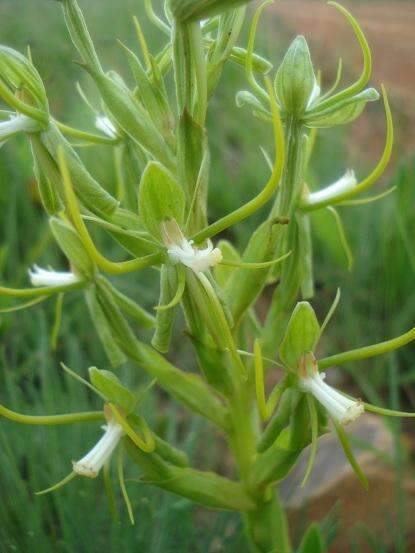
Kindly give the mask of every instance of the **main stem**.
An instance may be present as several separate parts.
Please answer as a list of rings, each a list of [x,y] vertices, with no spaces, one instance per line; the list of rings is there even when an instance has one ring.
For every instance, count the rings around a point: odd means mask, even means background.
[[[286,164],[279,194],[271,213],[271,217],[277,217],[289,220],[289,224],[285,226],[284,233],[281,235],[278,252],[293,251],[289,259],[284,263],[276,290],[275,290],[267,316],[262,339],[263,355],[271,358],[275,356],[276,348],[280,342],[290,314],[297,299],[301,283],[301,270],[298,253],[298,222],[296,218],[296,211],[300,197],[303,177],[303,167],[304,161],[303,157],[306,152],[303,140],[303,127],[293,115],[287,118],[285,127],[286,141]]]
[[[247,511],[243,516],[248,538],[252,545],[252,550],[256,553],[288,553],[292,551],[289,535],[288,526],[284,510],[280,503],[275,489],[269,488],[266,494],[257,494],[249,487],[249,476],[251,468],[257,455],[256,446],[258,431],[258,418],[256,406],[252,392],[253,386],[252,382],[240,386],[229,401],[229,406],[232,428],[229,434],[229,442],[234,454],[240,478],[247,491],[253,498],[257,506],[255,510]]]

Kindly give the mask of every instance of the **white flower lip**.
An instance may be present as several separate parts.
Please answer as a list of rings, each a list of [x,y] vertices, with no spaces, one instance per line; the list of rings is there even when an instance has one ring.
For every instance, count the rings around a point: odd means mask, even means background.
[[[222,258],[222,253],[219,248],[215,248],[209,239],[207,247],[203,249],[199,249],[193,246],[193,242],[184,237],[180,229],[175,221],[168,221],[163,226],[163,235],[164,241],[167,247],[167,252],[172,263],[180,263],[193,270],[196,274],[205,271],[221,262]]]
[[[116,422],[111,420],[102,428],[106,431],[101,438],[89,452],[81,459],[73,462],[73,469],[77,474],[91,478],[96,478],[104,465],[111,456],[123,435],[124,432],[121,426]]]
[[[357,419],[364,411],[364,406],[362,402],[358,400],[353,400],[346,397],[332,387],[325,383],[325,373],[321,373],[316,370],[313,374],[300,379],[300,387],[303,391],[311,393],[327,410],[334,419],[342,424],[347,424]]]
[[[67,285],[75,283],[80,281],[80,278],[72,272],[66,272],[50,270],[44,269],[34,264],[33,268],[28,270],[29,277],[32,285],[37,287],[42,286],[56,286]]]
[[[106,136],[110,138],[115,139],[117,138],[117,133],[116,129],[111,121],[108,117],[104,116],[97,116],[95,119],[95,124],[96,128],[103,132]]]
[[[2,145],[7,139],[20,132],[33,132],[38,130],[39,124],[35,121],[23,115],[11,115],[9,119],[0,122],[0,145]]]
[[[326,201],[332,199],[341,194],[354,188],[357,184],[357,180],[355,174],[353,170],[348,170],[342,177],[330,185],[318,191],[312,193],[308,196],[307,200],[307,204],[311,204],[318,203],[322,201]]]

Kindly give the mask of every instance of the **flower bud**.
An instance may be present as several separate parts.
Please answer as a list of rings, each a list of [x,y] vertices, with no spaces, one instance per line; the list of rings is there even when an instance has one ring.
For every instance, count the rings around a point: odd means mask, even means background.
[[[6,46],[0,45],[0,96],[4,101],[18,112],[34,119],[44,125],[48,124],[49,116],[49,110],[47,97],[43,83],[39,74],[31,62],[24,56],[20,53]],[[16,93],[14,95],[10,88]]]
[[[290,46],[277,73],[275,82],[276,92],[283,109],[290,114],[297,115],[303,113],[309,104],[310,100],[314,99],[317,90],[316,85],[316,80],[308,46],[304,36],[297,36]]]

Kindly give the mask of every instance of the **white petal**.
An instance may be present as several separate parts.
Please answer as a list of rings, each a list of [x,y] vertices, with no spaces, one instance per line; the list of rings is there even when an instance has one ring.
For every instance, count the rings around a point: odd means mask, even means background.
[[[73,469],[77,474],[88,477],[93,478],[97,476],[104,465],[109,459],[124,433],[122,427],[114,421],[110,421],[106,427],[104,427],[105,433],[90,451],[81,459],[79,461],[73,462]]]
[[[334,388],[324,382],[325,374],[317,372],[309,376],[300,379],[300,386],[302,390],[311,393],[327,410],[332,417],[337,421],[343,424],[351,422],[360,416],[364,411],[364,406],[362,402],[350,399],[343,395]]]
[[[34,286],[58,286],[72,284],[80,281],[80,278],[72,272],[60,272],[51,270],[47,270],[37,266],[38,265],[34,265],[33,269],[29,270],[28,272],[31,283]]]
[[[357,180],[355,174],[353,170],[348,170],[341,178],[330,185],[316,192],[310,194],[307,200],[307,204],[311,204],[318,203],[322,201],[326,201],[334,198],[340,194],[354,188],[357,184]]]

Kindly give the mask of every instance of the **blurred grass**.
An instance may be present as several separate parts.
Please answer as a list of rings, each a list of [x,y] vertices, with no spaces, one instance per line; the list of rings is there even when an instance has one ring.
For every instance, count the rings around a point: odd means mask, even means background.
[[[232,553],[247,550],[238,518],[225,512],[208,516],[186,502],[137,483],[128,483],[137,521],[135,528],[128,525],[124,507],[120,522],[111,522],[101,482],[78,480],[51,496],[35,497],[32,493],[57,481],[70,471],[70,461],[82,455],[100,432],[94,424],[58,429],[25,427],[0,420],[0,486],[3,494],[0,504],[0,551],[89,551],[130,551],[134,548],[147,553],[224,551]],[[397,184],[398,192],[374,205],[341,209],[356,261],[350,274],[330,217],[313,217],[317,295],[315,302],[322,317],[340,285],[343,298],[325,342],[327,354],[381,340],[396,335],[413,325],[415,257],[414,249],[415,161],[405,160],[387,184]],[[58,362],[62,360],[82,374],[91,363],[105,369],[107,362],[93,331],[81,298],[75,293],[65,298],[64,318],[56,353],[51,351],[49,337],[53,322],[53,300],[27,311],[1,317],[0,401],[13,409],[32,414],[99,408],[99,404],[78,384],[62,374]],[[29,43],[36,65],[45,81],[53,112],[61,120],[86,129],[93,129],[92,117],[75,92],[74,82],[78,80],[93,94],[86,75],[71,61],[76,57],[65,28],[57,2],[50,0],[0,0],[0,41],[23,51]],[[235,106],[234,97],[237,90],[247,88],[240,68],[229,65],[211,106],[209,125],[212,160],[212,188],[210,194],[210,217],[218,217],[252,196],[268,174],[258,146],[270,146],[269,129]],[[22,287],[27,282],[26,269],[34,262],[61,267],[64,261],[49,240],[46,221],[34,195],[29,151],[25,141],[18,139],[4,146],[0,153],[0,230],[0,281]],[[408,409],[415,407],[411,385],[415,379],[414,348],[410,346],[394,355],[347,367],[351,386],[355,384],[368,399],[396,407],[400,402]],[[83,8],[104,64],[129,77],[115,38],[119,37],[134,48],[135,40],[129,14],[140,14],[140,4],[135,0],[102,3],[96,0],[82,0]],[[206,441],[207,432],[199,420],[190,423],[179,409],[160,398],[146,401],[145,414],[174,441],[208,466],[215,463],[213,450]],[[344,129],[320,133],[309,181],[320,185],[339,175],[351,161]],[[406,462],[400,439],[400,424],[389,425],[396,438],[397,503],[400,514],[396,528],[396,551],[404,552],[404,498],[399,484]],[[101,181],[111,188],[114,178],[111,158],[103,147],[82,149],[83,157]],[[150,309],[156,300],[150,272],[143,272],[137,277],[122,280],[124,290],[135,294]],[[276,45],[272,28],[262,39],[264,51],[270,51],[275,64],[286,43],[282,32]],[[261,213],[230,233],[240,245],[245,243]],[[121,373],[126,382],[138,382],[136,370],[128,364]],[[145,34],[155,48],[162,37],[145,23]],[[137,478],[136,469],[127,467],[127,477]],[[359,166],[365,168],[364,151]]]

